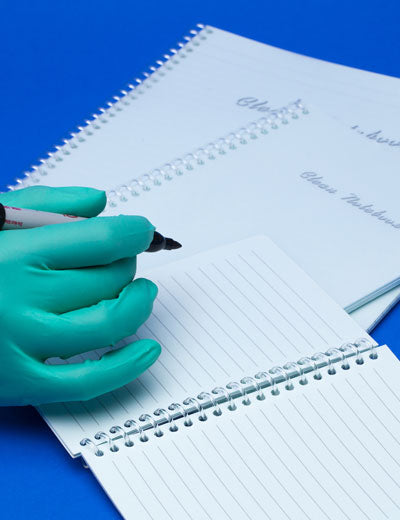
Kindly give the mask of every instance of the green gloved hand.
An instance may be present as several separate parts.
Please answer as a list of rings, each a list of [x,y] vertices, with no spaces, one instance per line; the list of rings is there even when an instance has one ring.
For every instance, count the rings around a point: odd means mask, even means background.
[[[0,231],[0,405],[21,405],[90,399],[130,382],[150,366],[160,354],[160,345],[151,339],[134,342],[121,349],[107,353],[99,360],[74,364],[50,365],[43,363],[48,357],[67,358],[84,352],[114,344],[123,338],[135,333],[137,329],[150,315],[157,290],[153,283],[145,279],[132,280],[136,270],[136,255],[148,248],[153,236],[154,228],[144,217],[130,216],[94,218],[78,222],[46,226],[33,229]],[[16,191],[0,194],[0,202],[6,205],[90,217],[96,216],[103,210],[106,201],[105,192],[87,188],[52,188],[37,186]]]

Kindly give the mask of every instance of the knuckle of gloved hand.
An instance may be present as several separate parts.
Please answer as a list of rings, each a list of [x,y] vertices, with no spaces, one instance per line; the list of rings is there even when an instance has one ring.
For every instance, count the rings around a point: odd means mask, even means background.
[[[101,342],[105,345],[114,345],[116,342],[117,329],[118,331],[120,323],[118,308],[116,303],[112,303],[108,300],[102,300],[97,306],[96,324],[101,333]]]
[[[53,401],[87,401],[95,397],[92,392],[91,386],[88,380],[88,373],[85,369],[85,374],[77,374],[76,377],[63,380],[61,379],[59,374],[53,376],[49,376],[45,385],[48,389],[48,393],[52,398]],[[93,364],[94,362],[90,360],[85,360],[83,364],[87,370],[87,365]]]
[[[10,270],[18,274],[17,268],[20,273],[21,266],[26,265],[30,257],[30,250],[28,241],[21,240],[20,232],[18,233],[20,237],[16,237],[12,230],[10,231],[2,231],[0,238],[0,261],[2,268],[2,272],[11,275]]]
[[[15,307],[11,304],[10,306],[10,300],[0,298],[0,328],[3,338],[8,336],[13,339],[14,342],[22,346],[29,342],[30,344],[31,336],[30,332],[34,329],[32,325],[34,325],[35,321],[29,308],[21,306],[16,313]]]
[[[94,236],[97,241],[101,242],[106,242],[112,240],[114,236],[114,229],[112,225],[112,219],[108,217],[97,217],[91,220],[91,222],[94,222],[96,227]]]
[[[100,392],[96,391],[91,382],[89,374],[86,375],[79,378],[73,384],[74,388],[71,387],[69,391],[70,392],[71,400],[88,401],[98,396]],[[83,363],[90,366],[95,363],[99,363],[99,361],[94,361],[88,360]],[[104,394],[106,391],[104,389]],[[94,371],[94,365],[93,368]]]
[[[89,241],[91,249],[101,251],[102,264],[107,264],[112,262],[115,260],[116,244],[115,229],[109,219],[101,217],[91,219],[90,225],[94,226],[91,231],[88,237],[85,238],[85,242]]]

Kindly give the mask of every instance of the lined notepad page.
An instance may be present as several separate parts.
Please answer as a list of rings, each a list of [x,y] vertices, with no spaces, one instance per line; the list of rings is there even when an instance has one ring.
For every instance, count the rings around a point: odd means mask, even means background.
[[[400,517],[400,379],[399,362],[386,346],[378,349],[378,360],[366,359],[364,365],[357,365],[353,360],[347,372],[339,368],[337,374],[329,376],[325,370],[321,381],[309,379],[309,385],[296,385],[293,391],[282,390],[279,396],[269,395],[261,402],[253,398],[250,406],[240,405],[234,413],[224,409],[222,416],[216,417],[211,414],[206,422],[196,421],[190,429],[181,424],[177,432],[166,432],[162,438],[151,437],[147,443],[136,442],[131,448],[123,447],[114,453],[105,449],[104,456],[98,458],[89,451],[84,455],[96,477],[126,519],[149,519],[234,520],[239,518],[281,520],[394,520]]]
[[[89,401],[40,406],[40,411],[60,439],[74,456],[81,451],[80,439],[94,435],[100,429],[106,431],[115,424],[123,424],[126,420],[182,400],[199,393],[269,368],[332,347],[339,347],[344,341],[352,341],[367,334],[298,267],[266,237],[255,237],[203,253],[154,270],[148,276],[158,284],[159,292],[152,316],[138,331],[137,338],[154,338],[162,344],[162,354],[155,364],[138,379],[120,389]]]

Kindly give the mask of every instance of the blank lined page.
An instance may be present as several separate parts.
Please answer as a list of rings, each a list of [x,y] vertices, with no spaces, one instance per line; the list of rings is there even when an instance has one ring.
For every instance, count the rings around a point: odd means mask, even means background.
[[[152,316],[137,332],[137,338],[154,338],[162,344],[162,354],[155,364],[138,379],[124,387],[87,402],[68,403],[42,406],[41,411],[50,425],[73,454],[80,453],[80,440],[84,437],[91,437],[100,429],[106,431],[115,424],[122,425],[126,420],[168,405],[199,393],[272,367],[316,352],[339,346],[343,343],[367,335],[328,296],[266,237],[256,237],[212,250],[152,271],[148,275],[160,288]],[[102,353],[91,353],[92,358]],[[71,361],[82,361],[79,357]]]
[[[364,365],[358,365],[352,360],[350,370],[339,369],[336,375],[329,375],[324,370],[322,380],[309,379],[309,383],[289,391],[282,388],[279,396],[267,395],[263,402],[253,398],[250,406],[240,405],[234,413],[224,409],[220,418],[209,414],[206,422],[197,421],[189,428],[181,425],[176,433],[166,431],[162,438],[151,437],[147,443],[136,442],[132,448],[121,447],[115,454],[104,447],[104,456],[84,455],[99,481],[125,518],[162,519],[188,518],[194,520],[213,519],[218,520],[243,518],[314,520],[393,520],[400,517],[400,380],[399,363],[387,347],[380,347],[377,360],[366,359]]]

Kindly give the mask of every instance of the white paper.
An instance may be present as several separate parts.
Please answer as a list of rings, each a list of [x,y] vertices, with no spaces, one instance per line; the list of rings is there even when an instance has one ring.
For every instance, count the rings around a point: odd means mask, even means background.
[[[400,181],[396,165],[389,155],[378,154],[350,132],[344,133],[341,126],[333,121],[327,126],[326,117],[317,110],[310,107],[310,113],[255,139],[248,139],[247,144],[239,144],[237,148],[206,162],[136,197],[131,197],[119,206],[108,210],[106,214],[130,213],[145,214],[161,232],[170,234],[186,246],[177,252],[177,257],[183,257],[217,245],[258,233],[266,233],[346,310],[350,311],[398,284],[398,259],[400,255],[400,218],[395,187]],[[148,255],[141,261],[144,266],[157,266],[165,262],[165,255]]]
[[[400,151],[400,136],[398,132],[398,121],[400,117],[399,80],[308,58],[284,51],[213,28],[208,28],[187,45],[191,52],[184,50],[153,76],[143,81],[133,99],[128,97],[115,108],[107,111],[98,122],[100,130],[89,127],[94,135],[80,134],[81,141],[75,140],[73,149],[67,146],[70,155],[57,154],[60,161],[50,161],[56,168],[47,170],[49,175],[42,179],[42,183],[86,185],[90,181],[91,186],[107,188],[123,183],[232,131],[265,114],[261,110],[237,104],[240,99],[253,98],[274,110],[300,98],[313,105],[317,105],[326,113],[342,122],[345,128],[359,127],[352,131],[368,147],[380,149],[397,162]],[[389,139],[393,144],[376,142],[380,137]],[[374,139],[367,136],[380,130],[381,134]]]
[[[154,270],[147,275],[159,285],[159,293],[152,316],[138,331],[137,338],[153,337],[160,342],[163,349],[159,360],[138,379],[126,386],[87,402],[81,402],[45,405],[40,407],[41,413],[71,454],[76,455],[81,451],[80,441],[86,437],[93,437],[98,430],[108,431],[113,425],[123,425],[126,420],[138,417],[142,413],[150,413],[158,407],[167,408],[171,402],[181,402],[186,398],[256,373],[287,361],[293,361],[317,351],[324,351],[368,335],[306,275],[266,237],[256,237],[203,253]],[[79,363],[83,359],[78,357],[71,360]]]
[[[178,432],[166,431],[162,438],[151,437],[147,443],[141,443],[136,437],[134,446],[127,448],[120,442],[120,451],[113,453],[103,444],[104,455],[100,458],[87,451],[84,458],[125,519],[190,518],[194,520],[214,519],[259,518],[274,519],[381,520],[398,518],[400,511],[399,491],[400,383],[398,361],[387,347],[380,347],[377,360],[366,359],[363,365],[357,365],[353,359],[350,369],[345,371],[338,367],[336,375],[328,375],[325,370],[321,381],[316,381],[310,375],[308,385],[296,385],[292,392],[282,388],[279,396],[268,393],[264,401],[253,400],[249,407],[240,405],[234,413],[224,408],[222,416],[216,417],[209,413],[208,421],[197,421],[189,428],[180,423]]]
[[[350,313],[350,316],[365,330],[370,333],[371,333],[378,324],[391,310],[397,303],[400,297],[400,287],[396,287],[377,298]]]
[[[383,187],[385,195],[398,191],[397,168],[400,149],[398,122],[400,115],[399,80],[324,62],[277,49],[208,26],[193,41],[150,78],[144,81],[136,91],[97,119],[99,130],[92,125],[41,167],[47,175],[38,179],[41,183],[53,185],[87,185],[111,189],[143,174],[214,140],[265,114],[262,110],[266,108],[278,108],[298,98],[303,98],[306,103],[317,105],[327,114],[343,123],[343,137],[332,139],[331,161],[344,152],[342,144],[349,132],[367,148],[378,153],[375,162],[382,165],[378,172],[372,168],[358,172],[365,174],[366,184],[370,184],[371,175],[379,178],[381,170],[390,162],[387,181]],[[386,281],[372,289],[365,287],[352,289],[347,280],[335,280],[339,294],[338,301],[350,305],[369,292],[377,296],[375,291],[396,277],[384,264],[380,269]],[[369,327],[387,307],[383,301],[368,309]],[[314,136],[321,133],[330,134],[328,118],[308,136],[310,145],[317,147]],[[144,214],[151,214],[156,202],[148,196]],[[376,235],[370,234],[367,241],[374,243]],[[349,152],[364,155],[362,149]],[[387,161],[378,159],[381,154],[387,157]],[[353,250],[353,258],[362,253]],[[128,211],[127,206],[121,205],[121,211]],[[351,269],[349,276],[357,273]]]

